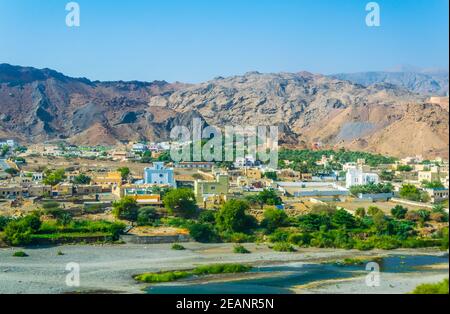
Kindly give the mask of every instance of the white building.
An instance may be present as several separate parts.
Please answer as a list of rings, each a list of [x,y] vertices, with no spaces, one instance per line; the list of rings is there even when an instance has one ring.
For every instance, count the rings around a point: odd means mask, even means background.
[[[349,188],[356,185],[377,184],[379,183],[379,178],[378,174],[374,173],[370,173],[364,172],[361,170],[357,168],[351,168],[347,170],[346,179],[346,188]]]
[[[235,167],[238,168],[248,167],[252,167],[256,165],[256,162],[254,156],[250,155],[248,155],[244,157],[236,157],[234,164]]]
[[[172,187],[176,187],[176,183],[174,177],[174,169],[165,167],[163,162],[153,162],[153,167],[149,167],[144,169],[144,183],[147,184],[168,185]]]

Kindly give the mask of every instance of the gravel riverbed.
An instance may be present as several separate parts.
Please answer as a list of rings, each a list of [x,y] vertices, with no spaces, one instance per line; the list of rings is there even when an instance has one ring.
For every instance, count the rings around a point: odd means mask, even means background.
[[[185,243],[186,250],[180,251],[171,250],[171,244],[137,245],[126,244],[122,245],[73,245],[49,247],[17,248],[6,248],[0,249],[0,293],[32,293],[51,294],[81,292],[86,293],[114,292],[121,293],[141,293],[145,285],[137,283],[133,280],[132,276],[139,273],[181,269],[189,269],[202,264],[221,263],[230,263],[273,264],[291,262],[300,262],[311,263],[357,256],[377,256],[389,254],[416,255],[430,254],[434,255],[443,253],[433,249],[384,251],[377,250],[368,252],[351,251],[331,249],[302,249],[294,253],[285,253],[275,252],[264,245],[249,244],[245,245],[253,254],[233,254],[233,244],[213,244]],[[321,293],[339,293],[345,291],[351,292],[351,282],[338,285],[338,290],[335,283],[325,285],[299,289],[300,293],[316,292]],[[80,287],[73,287],[66,285],[66,278],[69,273],[65,267],[70,263],[77,263],[80,267]],[[427,279],[419,276],[411,285],[441,278],[443,276]],[[24,251],[30,256],[26,257],[13,257],[13,253],[20,250]],[[348,284],[348,289],[340,288]],[[397,282],[402,280],[396,277]],[[448,272],[448,268],[442,273]]]

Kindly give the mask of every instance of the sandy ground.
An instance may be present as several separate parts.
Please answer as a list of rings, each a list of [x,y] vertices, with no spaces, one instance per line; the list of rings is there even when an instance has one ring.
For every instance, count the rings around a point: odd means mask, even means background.
[[[296,293],[303,294],[404,294],[409,293],[415,289],[418,285],[425,283],[437,283],[448,277],[448,264],[446,269],[434,272],[430,272],[404,273],[400,274],[396,273],[381,273],[379,285],[371,287],[366,284],[366,276],[359,276],[354,278],[337,280],[324,281],[301,286],[294,287],[292,290]]]
[[[253,254],[232,254],[233,244],[210,244],[188,243],[183,245],[188,249],[181,251],[171,250],[171,244],[139,245],[104,245],[100,246],[78,245],[21,249],[28,253],[28,257],[13,257],[12,253],[20,249],[5,248],[0,250],[0,293],[56,293],[79,292],[97,292],[104,291],[126,293],[141,293],[145,285],[137,283],[132,279],[132,275],[147,272],[180,269],[189,269],[201,264],[238,262],[236,263],[270,264],[283,263],[292,261],[317,262],[340,259],[347,257],[362,256],[377,256],[395,253],[404,255],[413,254],[439,254],[434,250],[402,250],[386,252],[376,250],[371,252],[319,249],[303,249],[295,253],[286,253],[274,252],[263,245],[249,244],[245,245]],[[315,292],[319,293],[328,292],[340,293],[342,288],[348,286],[347,290],[351,290],[355,287],[355,283],[341,283],[338,288],[333,284],[308,289],[297,287],[298,293]],[[68,263],[78,263],[80,267],[80,287],[71,287],[66,285],[66,277],[70,272],[65,270]],[[426,279],[435,282],[437,278],[425,278],[420,276],[411,282],[409,287]],[[59,251],[65,255],[57,255]],[[442,271],[448,273],[448,269]]]

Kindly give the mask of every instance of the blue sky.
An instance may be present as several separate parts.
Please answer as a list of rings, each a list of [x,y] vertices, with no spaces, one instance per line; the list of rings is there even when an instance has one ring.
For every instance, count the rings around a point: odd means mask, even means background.
[[[323,74],[386,69],[402,64],[424,67],[448,67],[449,44],[448,39],[448,0],[378,0],[381,10],[381,27],[369,28],[365,23],[367,0],[204,0],[78,0],[81,10],[81,27],[71,29],[65,25],[67,0],[0,0],[0,63],[52,68],[71,76],[102,80],[158,80],[195,82],[252,71],[269,72],[295,72],[305,70]]]

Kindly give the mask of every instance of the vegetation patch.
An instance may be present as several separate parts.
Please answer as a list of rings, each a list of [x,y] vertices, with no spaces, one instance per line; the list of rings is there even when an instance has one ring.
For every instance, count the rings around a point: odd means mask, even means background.
[[[273,245],[272,248],[274,251],[283,252],[296,252],[297,250],[290,244],[286,242],[278,242]]]
[[[416,287],[412,294],[449,294],[449,281],[450,280],[446,279],[443,281],[438,283],[432,284],[423,284]]]
[[[26,257],[30,256],[26,253],[22,251],[17,251],[13,253],[13,256],[16,257]]]
[[[251,253],[250,251],[243,246],[241,245],[236,245],[235,247],[234,245],[233,251],[234,253],[241,254],[247,254]]]
[[[134,276],[134,279],[141,282],[150,283],[158,283],[169,282],[194,276],[200,276],[216,274],[237,273],[247,272],[253,268],[247,265],[237,264],[216,264],[214,265],[209,265],[199,266],[192,270],[186,271],[172,271],[153,273],[146,273]]]
[[[173,250],[185,250],[185,247],[183,245],[179,244],[175,243],[177,244],[173,244],[171,248]]]

